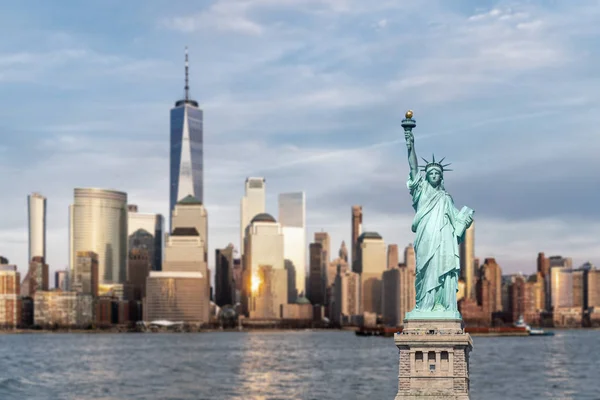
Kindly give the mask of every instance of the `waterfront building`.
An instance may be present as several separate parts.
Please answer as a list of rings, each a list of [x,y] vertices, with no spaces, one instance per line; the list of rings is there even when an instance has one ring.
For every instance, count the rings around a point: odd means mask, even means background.
[[[206,210],[200,201],[189,194],[177,203],[172,211],[171,219],[171,233],[166,236],[163,267],[161,271],[151,271],[146,279],[146,295],[143,308],[144,312],[144,320],[149,321],[159,320],[180,321],[189,323],[202,324],[209,322],[210,310],[210,278],[207,262],[208,218]]]
[[[365,312],[381,314],[381,308],[382,274],[387,268],[387,249],[382,237],[377,232],[363,232],[358,239],[358,247],[357,254],[358,260],[356,272],[360,274],[360,307],[361,313]]]
[[[482,274],[486,280],[490,282],[490,289],[488,293],[488,298],[486,299],[489,303],[489,308],[490,312],[502,312],[502,272],[500,267],[494,258],[486,258],[482,267]]]
[[[67,291],[68,287],[68,268],[64,269],[66,270],[61,270],[55,271],[55,288],[63,291]]]
[[[216,271],[215,280],[216,293],[215,298],[215,302],[219,307],[223,307],[227,305],[235,305],[235,292],[233,271],[234,263],[234,246],[230,243],[225,249],[216,249],[215,254],[215,267]]]
[[[298,297],[304,296],[306,292],[305,283],[306,273],[306,197],[304,192],[280,193],[278,199],[279,223],[282,229],[284,240],[284,266],[288,273],[288,303],[295,304]]]
[[[93,310],[94,300],[92,295],[79,293],[72,291],[67,292],[59,291],[37,291],[34,297],[34,324],[43,327],[53,326],[68,327],[86,327],[93,322],[94,318]]]
[[[24,297],[33,296],[37,290],[48,290],[48,272],[49,267],[45,262],[43,257],[39,256],[34,256],[30,261],[28,271],[21,285],[21,290],[20,294]]]
[[[126,280],[127,250],[127,194],[123,192],[102,189],[86,188],[75,188],[74,193],[74,204],[69,207],[70,219],[70,270],[72,274],[76,264],[77,253],[81,251],[92,251],[98,255],[98,278],[100,287],[109,287],[114,284],[123,284]]]
[[[128,263],[127,282],[125,290],[125,299],[132,301],[141,301],[146,295],[146,280],[152,270],[152,259],[149,250],[145,248],[134,248],[129,251]]]
[[[400,313],[402,308],[401,301],[401,279],[400,268],[398,266],[390,268],[383,272],[382,279],[382,315],[384,323],[388,326],[401,326],[403,321]]]
[[[359,248],[358,239],[362,232],[362,225],[363,215],[362,206],[358,205],[351,206],[351,216],[352,238],[351,246],[352,258],[352,271],[357,273],[361,273],[358,270],[359,266],[358,265],[359,256],[358,258],[358,246]]]
[[[319,305],[324,306],[326,298],[325,273],[323,259],[324,258],[323,243],[311,243],[309,246],[309,283],[308,298],[313,305]]]
[[[284,317],[283,309],[287,304],[287,273],[285,269],[278,268],[274,268],[270,265],[259,265],[256,274],[258,285],[253,290],[250,303],[249,313],[249,317],[253,319],[280,319]]]
[[[360,275],[347,269],[345,271],[340,268],[335,281],[335,294],[334,309],[332,319],[335,322],[339,324],[350,323],[353,317],[360,314]]]
[[[21,320],[20,279],[20,274],[18,271],[16,266],[8,264],[8,260],[4,258],[0,262],[0,328],[13,328],[17,327]]]
[[[128,255],[132,249],[146,249],[151,265],[151,270],[156,271],[160,271],[162,266],[163,251],[164,219],[161,214],[149,213],[139,213],[137,205],[128,205]]]
[[[98,297],[99,292],[98,271],[99,264],[98,261],[98,255],[91,251],[79,251],[76,255],[76,262],[72,277],[71,290],[81,295],[89,295],[94,298]]]
[[[552,310],[559,308],[568,308],[573,307],[573,271],[569,268],[565,268],[562,266],[552,266],[550,270],[551,282],[551,302]]]
[[[199,271],[176,271],[164,270],[162,271],[151,271],[146,283],[147,296],[145,300],[143,309],[145,321],[165,320],[175,322],[193,323],[201,325],[209,322],[210,311],[209,284],[207,275]]]
[[[251,298],[255,295],[262,282],[258,267],[265,266],[270,266],[275,279],[271,284],[277,286],[273,289],[279,294],[284,286],[286,295],[284,303],[287,303],[287,271],[285,270],[284,253],[284,235],[280,224],[270,214],[262,213],[254,217],[246,229],[245,236],[243,262],[243,285],[242,304],[243,312],[248,315],[252,302]],[[284,271],[286,278],[284,281],[279,280],[281,275],[279,271]],[[271,298],[274,302],[280,301],[282,299],[278,295]],[[275,303],[271,308],[278,310],[280,303]]]

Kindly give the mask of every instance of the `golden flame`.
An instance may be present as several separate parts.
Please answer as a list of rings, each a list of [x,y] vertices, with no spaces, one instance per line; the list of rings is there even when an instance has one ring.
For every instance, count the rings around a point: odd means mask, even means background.
[[[411,119],[413,115],[413,111],[412,110],[408,110],[405,115],[406,119]]]

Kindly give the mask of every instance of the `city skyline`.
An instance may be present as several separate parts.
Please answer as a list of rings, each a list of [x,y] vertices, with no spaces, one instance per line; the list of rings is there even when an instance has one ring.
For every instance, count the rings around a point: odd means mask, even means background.
[[[346,9],[315,1],[322,14],[305,13],[290,23],[296,30],[279,27],[272,11],[307,11],[296,1],[239,8],[233,0],[228,8],[220,1],[211,6],[175,7],[115,24],[121,36],[108,31],[111,6],[75,5],[71,13],[96,17],[64,19],[42,2],[31,17],[18,3],[3,11],[1,31],[12,40],[0,52],[0,102],[6,105],[0,120],[0,185],[12,188],[0,211],[0,252],[23,272],[27,269],[27,195],[36,190],[47,198],[47,260],[52,272],[68,265],[68,209],[75,187],[98,187],[126,192],[130,203],[138,204],[142,211],[168,216],[169,109],[182,93],[182,50],[187,43],[194,58],[190,87],[205,113],[205,204],[211,217],[209,266],[214,269],[214,249],[239,241],[239,204],[246,176],[263,176],[269,181],[265,211],[277,216],[277,194],[303,190],[306,194],[307,239],[322,229],[330,234],[333,248],[350,239],[349,207],[355,203],[364,206],[363,231],[377,231],[387,243],[396,243],[402,248],[411,242],[409,197],[405,187],[407,171],[400,122],[405,108],[413,108],[422,133],[417,133],[422,151],[430,153],[438,139],[456,170],[446,176],[446,185],[460,205],[468,200],[476,210],[476,258],[495,257],[505,273],[533,273],[538,251],[572,257],[576,266],[588,260],[600,265],[600,247],[594,233],[600,230],[600,216],[592,203],[594,178],[597,116],[590,112],[597,85],[590,76],[596,55],[586,55],[577,43],[578,38],[596,39],[597,33],[582,28],[590,17],[588,1],[566,6],[517,5],[510,9],[494,2],[483,7],[467,1],[458,6],[431,2],[432,7],[393,6],[382,4],[370,9],[350,1]],[[330,19],[336,17],[329,45],[317,40]],[[573,117],[567,133],[553,121],[565,112]],[[294,46],[300,34],[314,49],[309,51]],[[422,33],[412,44],[402,33],[417,30]],[[122,15],[136,15],[136,6],[126,5]],[[30,112],[21,98],[37,109],[35,118],[27,118]],[[26,149],[40,155],[33,160],[24,156]],[[351,24],[361,36],[347,35]],[[503,52],[493,51],[494,44],[505,46]],[[579,198],[576,208],[572,203],[575,191]],[[406,27],[406,12],[414,16]],[[470,141],[471,147],[450,141]],[[565,173],[565,164],[578,174]],[[465,67],[460,56],[472,61]],[[527,85],[514,84],[527,77]],[[218,23],[229,16],[231,24]]]

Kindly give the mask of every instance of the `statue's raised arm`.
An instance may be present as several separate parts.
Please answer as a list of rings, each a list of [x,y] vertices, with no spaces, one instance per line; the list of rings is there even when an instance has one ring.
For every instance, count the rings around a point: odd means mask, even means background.
[[[405,115],[406,119],[402,121],[402,125],[405,130],[405,137],[408,153],[408,159],[410,170],[410,174],[411,180],[415,180],[419,173],[418,161],[417,158],[414,143],[414,137],[412,133],[412,128],[417,125],[412,119],[413,113],[410,109]]]

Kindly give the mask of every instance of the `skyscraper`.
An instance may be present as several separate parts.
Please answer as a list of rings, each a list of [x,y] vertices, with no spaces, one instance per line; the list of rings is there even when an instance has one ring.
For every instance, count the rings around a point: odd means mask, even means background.
[[[226,305],[234,305],[235,303],[234,281],[233,276],[234,250],[234,246],[230,243],[225,249],[216,249],[215,262],[215,271],[216,269],[215,283],[216,293],[215,298],[215,302],[218,306],[222,307]]]
[[[46,260],[46,211],[47,201],[45,197],[38,193],[33,193],[28,196],[28,225],[29,245],[28,262],[30,262],[33,257],[42,257]]]
[[[171,110],[170,117],[170,213],[178,201],[190,195],[203,202],[203,112],[199,107],[197,101],[191,99],[189,95],[188,64],[188,56],[186,47],[185,60],[185,90],[184,99],[177,101]]]
[[[245,232],[247,227],[255,216],[265,212],[266,205],[265,184],[265,179],[261,177],[247,177],[245,183],[245,196],[241,199],[240,232],[240,255],[243,255],[245,250],[244,243]]]
[[[288,302],[292,303],[296,301],[296,298],[305,295],[306,261],[306,230],[305,217],[306,201],[304,192],[296,192],[292,193],[281,193],[278,198],[279,220],[284,236],[284,253],[285,267],[288,272]]]
[[[352,218],[352,241],[351,245],[352,257],[352,270],[359,273],[358,268],[358,258],[357,254],[358,250],[358,239],[362,232],[362,218],[363,214],[362,210],[362,206],[358,205],[354,205],[351,210]]]
[[[77,253],[81,251],[92,251],[98,255],[98,280],[100,285],[123,284],[126,279],[127,251],[127,226],[128,218],[127,197],[126,193],[112,190],[75,188],[74,193],[74,204],[70,206],[70,278],[73,279],[73,273],[76,263]]]
[[[308,291],[309,299],[313,305],[317,304],[321,305],[325,305],[326,295],[324,277],[325,273],[323,260],[324,254],[322,243],[310,243],[309,248],[310,259],[309,266],[309,280],[310,290]]]
[[[161,268],[163,255],[162,252],[163,244],[162,246],[164,227],[164,219],[161,214],[147,213],[139,213],[136,205],[128,205],[128,252],[135,249],[143,249],[147,250],[148,255],[151,265],[151,270],[160,272]]]
[[[398,245],[396,244],[390,244],[389,246],[388,244],[387,255],[387,268],[390,269],[398,267],[399,262]]]

